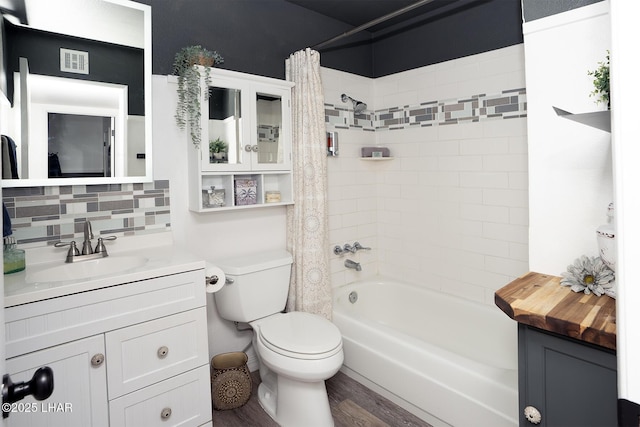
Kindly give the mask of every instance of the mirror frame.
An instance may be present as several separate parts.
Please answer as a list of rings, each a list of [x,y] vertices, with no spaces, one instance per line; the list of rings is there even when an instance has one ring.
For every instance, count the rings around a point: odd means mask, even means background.
[[[1,188],[45,186],[61,186],[109,184],[153,182],[152,141],[152,61],[152,39],[151,6],[127,0],[101,0],[111,3],[143,12],[144,20],[144,53],[143,57],[144,65],[144,94],[145,122],[144,126],[145,138],[145,175],[121,177],[100,177],[68,178],[12,179],[1,179]]]

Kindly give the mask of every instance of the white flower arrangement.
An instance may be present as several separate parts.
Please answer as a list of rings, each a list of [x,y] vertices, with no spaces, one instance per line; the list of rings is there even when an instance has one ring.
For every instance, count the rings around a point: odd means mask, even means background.
[[[615,299],[615,274],[603,261],[600,257],[588,257],[584,255],[575,260],[573,264],[567,267],[567,271],[561,274],[562,278],[560,282],[561,286],[570,286],[572,291],[577,292],[583,292],[588,295],[592,293],[598,296],[605,294]]]

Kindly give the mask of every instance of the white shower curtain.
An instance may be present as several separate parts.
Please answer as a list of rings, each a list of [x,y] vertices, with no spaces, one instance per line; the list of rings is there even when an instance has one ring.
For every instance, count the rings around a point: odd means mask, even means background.
[[[293,138],[292,153],[294,205],[287,207],[287,248],[293,255],[293,262],[287,310],[303,311],[321,315],[328,319],[332,318],[332,300],[328,252],[327,221],[327,167],[324,99],[320,73],[320,54],[308,48],[291,54],[286,61],[286,79],[295,83],[292,92],[292,130]]]

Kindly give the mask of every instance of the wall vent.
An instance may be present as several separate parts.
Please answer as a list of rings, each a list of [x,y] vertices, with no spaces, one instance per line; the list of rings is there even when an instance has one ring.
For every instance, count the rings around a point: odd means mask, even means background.
[[[60,48],[60,71],[81,74],[89,74],[89,56],[88,52]]]

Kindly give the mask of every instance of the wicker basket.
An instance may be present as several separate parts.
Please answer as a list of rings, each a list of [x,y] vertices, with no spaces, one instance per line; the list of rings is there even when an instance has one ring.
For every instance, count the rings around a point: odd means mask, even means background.
[[[251,396],[252,386],[251,376],[246,363],[248,358],[245,352],[232,352],[217,355],[211,359],[211,375],[212,401],[214,409],[219,410],[227,410],[237,408],[246,404]]]

